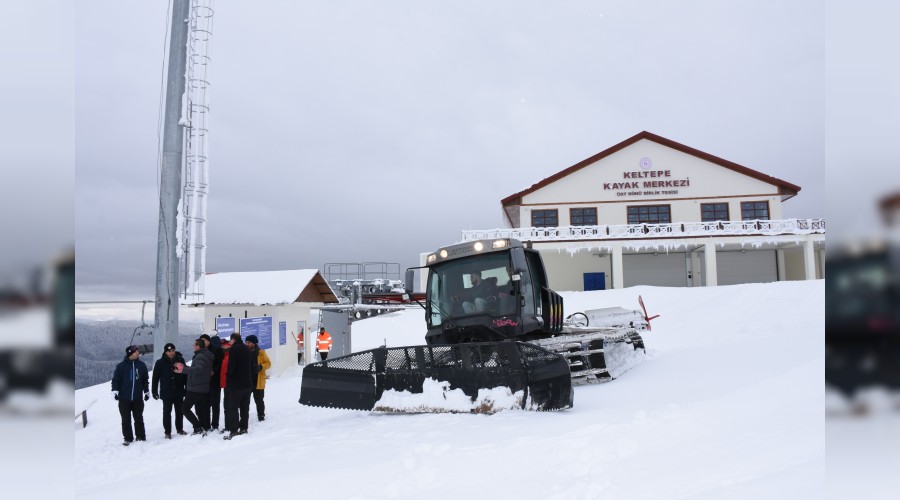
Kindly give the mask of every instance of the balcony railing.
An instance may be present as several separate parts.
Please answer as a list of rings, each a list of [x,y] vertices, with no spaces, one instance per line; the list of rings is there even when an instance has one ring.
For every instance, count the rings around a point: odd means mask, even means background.
[[[533,227],[506,229],[462,230],[462,242],[486,239],[511,238],[526,241],[608,240],[627,239],[651,239],[670,238],[759,235],[763,236],[825,234],[825,219],[785,219],[777,220],[722,221],[654,224],[608,225],[545,227]]]

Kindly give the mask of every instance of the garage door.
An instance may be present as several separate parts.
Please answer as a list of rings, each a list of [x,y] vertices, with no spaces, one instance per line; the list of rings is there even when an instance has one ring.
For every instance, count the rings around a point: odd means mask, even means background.
[[[733,252],[716,252],[718,285],[725,285],[747,283],[763,283],[774,282],[778,280],[777,273],[776,252],[772,250],[759,250],[761,251]]]
[[[688,286],[685,254],[681,253],[657,254],[645,254],[623,255],[623,270],[624,286],[646,285],[678,287]]]

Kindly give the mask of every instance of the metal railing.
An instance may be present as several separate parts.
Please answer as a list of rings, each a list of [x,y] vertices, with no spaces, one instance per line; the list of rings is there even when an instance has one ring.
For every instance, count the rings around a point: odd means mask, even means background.
[[[737,236],[759,235],[763,236],[825,234],[825,219],[784,219],[782,220],[762,220],[694,222],[655,224],[604,225],[582,226],[535,227],[477,230],[463,230],[461,242],[490,239],[512,238],[524,241],[608,240],[627,239],[648,239],[694,237]]]

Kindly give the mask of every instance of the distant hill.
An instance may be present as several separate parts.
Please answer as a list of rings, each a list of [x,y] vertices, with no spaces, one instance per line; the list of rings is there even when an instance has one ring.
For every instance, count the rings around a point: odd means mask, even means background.
[[[94,321],[76,320],[75,344],[75,385],[77,389],[94,385],[109,381],[116,365],[124,359],[124,349],[131,344],[152,344],[154,338],[149,328],[139,329],[140,322],[122,320]],[[192,343],[202,332],[202,322],[180,322],[179,327],[179,337],[175,343],[178,350],[189,360],[192,352]],[[149,357],[144,360],[148,365],[148,369],[153,369]]]

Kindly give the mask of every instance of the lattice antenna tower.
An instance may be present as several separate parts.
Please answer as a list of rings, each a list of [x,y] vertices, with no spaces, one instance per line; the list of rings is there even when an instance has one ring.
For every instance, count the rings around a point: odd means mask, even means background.
[[[209,44],[213,29],[213,0],[191,0],[188,21],[187,52],[182,114],[179,124],[184,127],[184,161],[183,190],[178,220],[180,240],[178,246],[182,279],[181,292],[184,299],[201,300],[204,293],[206,254],[206,235],[207,197],[209,190],[208,130],[209,114],[209,90],[208,69],[210,61]]]

